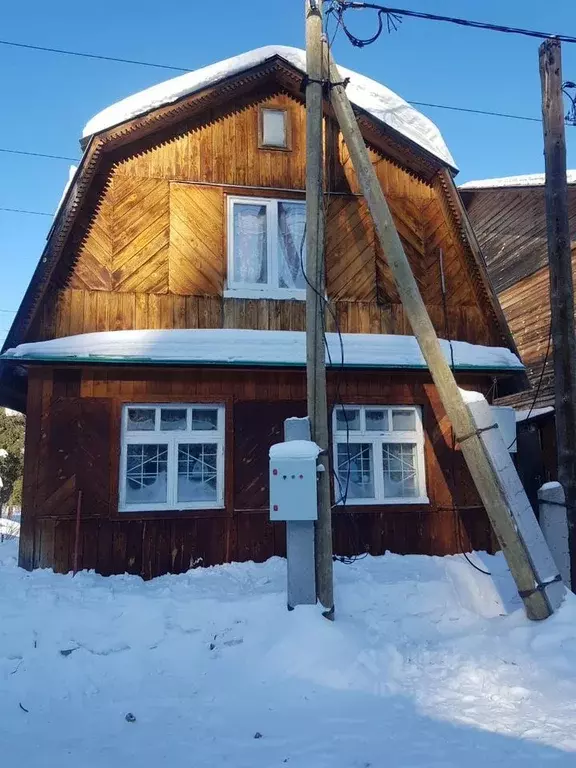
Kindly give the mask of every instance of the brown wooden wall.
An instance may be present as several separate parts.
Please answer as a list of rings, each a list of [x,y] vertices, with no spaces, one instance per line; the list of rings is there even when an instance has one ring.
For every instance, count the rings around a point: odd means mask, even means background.
[[[74,252],[71,271],[51,288],[29,333],[27,341],[92,331],[135,328],[204,327],[301,328],[304,307],[296,302],[262,301],[241,302],[221,297],[226,284],[226,196],[230,194],[303,198],[305,183],[305,109],[299,100],[268,87],[263,93],[227,107],[209,111],[204,122],[180,125],[119,151],[100,181],[104,188],[95,209],[82,210],[79,220],[87,226],[86,234]],[[440,276],[440,249],[443,255],[447,291],[448,329],[452,338],[485,344],[506,344],[490,309],[472,258],[453,219],[441,181],[424,182],[372,147],[371,155],[420,288],[439,334],[446,335]],[[411,334],[364,199],[358,196],[358,187],[344,143],[331,124],[327,123],[327,184],[332,194],[327,196],[326,272],[328,293],[345,331]],[[258,149],[258,116],[261,105],[277,105],[288,109],[292,128],[291,151]]]
[[[545,366],[549,334],[550,312],[550,300],[544,193],[543,186],[506,189],[486,189],[463,192],[464,201],[487,262],[488,269],[510,328],[527,371],[533,389],[502,399],[520,408],[543,407],[554,404],[553,350],[551,344]],[[576,232],[576,186],[569,187],[569,207],[571,232]],[[576,280],[576,240],[573,244],[573,273]],[[534,400],[540,382],[538,397]]]
[[[72,568],[75,539],[75,515],[78,493],[82,489],[81,528],[79,543],[80,568],[94,568],[104,574],[128,571],[148,578],[166,572],[181,572],[198,563],[206,565],[234,560],[263,560],[275,554],[284,555],[285,535],[283,524],[270,524],[267,509],[267,448],[280,439],[284,418],[305,413],[305,376],[303,371],[222,369],[70,368],[33,367],[30,371],[20,563],[25,567],[51,566],[64,573]],[[336,509],[334,515],[334,549],[339,554],[399,552],[443,555],[471,548],[491,549],[490,529],[460,452],[452,452],[450,428],[434,386],[425,374],[381,374],[350,371],[342,375],[339,394],[343,402],[417,404],[423,409],[427,487],[430,504]],[[226,405],[226,460],[225,509],[152,514],[117,512],[121,407],[124,402],[179,402],[220,402]],[[491,385],[487,380],[466,376],[459,379],[461,385],[486,391]],[[336,378],[329,379],[329,398],[335,397]]]

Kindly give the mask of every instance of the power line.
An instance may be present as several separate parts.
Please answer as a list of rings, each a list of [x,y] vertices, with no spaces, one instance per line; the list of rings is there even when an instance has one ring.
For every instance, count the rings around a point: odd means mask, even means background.
[[[100,60],[129,64],[182,72],[186,73],[191,71],[190,69],[157,63],[122,58],[98,54],[93,54],[82,52],[36,45],[3,40],[0,40],[0,45],[2,45],[31,50],[54,53],[71,56]]]
[[[53,217],[55,213],[51,213],[35,211],[5,207],[0,207],[0,211],[5,212],[24,214]]]
[[[4,148],[0,148],[0,153],[4,153],[36,157],[52,159],[61,160],[72,162],[79,162],[78,158],[73,158],[65,156],[56,155],[38,152],[27,151],[23,150],[19,150]]]
[[[16,310],[0,309],[0,313],[16,314]]]
[[[461,112],[475,114],[519,120],[535,122],[541,123],[541,118],[491,111],[468,108],[439,104],[415,101],[409,101],[407,102],[413,105],[420,106],[443,109]]]
[[[542,39],[554,37],[562,42],[571,43],[576,43],[576,37],[565,35],[557,35],[553,33],[472,20],[404,9],[400,9],[367,2],[344,2],[340,0],[334,0],[329,10],[342,20],[342,28],[352,44],[358,47],[362,47],[375,41],[383,31],[384,23],[384,17],[386,17],[388,31],[396,30],[403,17],[407,17],[454,24],[460,26],[528,37]],[[343,20],[343,16],[346,11],[360,9],[376,11],[378,15],[378,29],[372,37],[366,38],[358,38],[348,30]]]

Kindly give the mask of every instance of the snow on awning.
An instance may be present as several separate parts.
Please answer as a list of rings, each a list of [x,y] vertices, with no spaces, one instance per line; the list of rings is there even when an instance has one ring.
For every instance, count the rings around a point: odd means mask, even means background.
[[[265,62],[276,56],[281,57],[304,74],[306,70],[306,55],[304,50],[292,47],[271,45],[259,48],[213,64],[158,84],[124,99],[106,108],[92,118],[84,128],[82,137],[86,138],[164,105],[170,104],[180,99]],[[406,137],[446,164],[456,169],[455,162],[435,124],[403,99],[383,85],[362,75],[340,67],[342,78],[351,78],[346,90],[350,100],[357,106]]]
[[[24,361],[162,365],[217,365],[273,367],[304,367],[306,358],[305,332],[220,329],[165,330],[130,330],[89,333],[39,342],[22,344],[5,352],[0,358],[4,360]],[[412,336],[370,334],[341,334],[344,353],[344,367],[370,369],[427,369],[416,339]],[[523,371],[524,367],[516,355],[506,348],[481,346],[455,340],[452,344],[455,368],[459,370],[484,370]],[[340,336],[330,332],[327,336],[327,363],[339,368],[342,362]],[[441,341],[446,358],[450,361],[450,343]]]
[[[472,190],[492,188],[520,187],[544,186],[545,182],[545,174],[540,173],[538,174],[533,174],[469,181],[458,186],[459,190]],[[576,184],[576,170],[567,170],[567,184]]]

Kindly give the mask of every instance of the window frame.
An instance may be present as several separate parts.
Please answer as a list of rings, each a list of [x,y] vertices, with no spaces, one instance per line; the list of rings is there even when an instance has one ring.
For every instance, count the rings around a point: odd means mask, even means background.
[[[375,404],[367,403],[357,404],[347,403],[335,406],[332,411],[334,486],[336,505],[340,507],[373,505],[400,505],[429,504],[426,486],[425,457],[425,438],[422,417],[422,408],[418,405]],[[338,477],[338,445],[349,443],[371,444],[372,451],[374,498],[354,498],[348,497],[345,501],[341,499],[341,489]],[[383,444],[415,444],[417,483],[418,496],[389,497],[384,495],[384,472],[382,454]],[[408,411],[415,414],[415,430],[392,431],[392,411]],[[339,431],[337,427],[337,412],[343,408],[348,411],[359,410],[359,429],[348,429],[348,435],[345,430]],[[388,430],[366,430],[366,411],[383,410],[388,411]]]
[[[259,107],[258,124],[258,148],[262,150],[271,151],[291,151],[291,137],[290,114],[289,110],[284,106],[272,104],[267,104]],[[267,144],[264,141],[264,114],[266,111],[281,112],[284,116],[285,145]]]
[[[225,405],[220,403],[165,402],[161,403],[129,402],[122,405],[120,439],[120,458],[118,500],[118,510],[120,514],[144,512],[156,513],[170,511],[186,511],[220,509],[225,508],[225,448],[226,418]],[[167,502],[140,503],[132,504],[126,502],[127,461],[128,445],[132,444],[140,445],[145,444],[154,445],[167,444]],[[216,444],[216,499],[212,501],[205,500],[184,502],[177,501],[178,483],[178,444],[207,444]],[[147,409],[155,411],[154,430],[137,430],[131,431],[127,430],[129,409]],[[162,409],[187,410],[187,430],[160,430],[160,414]],[[217,410],[217,430],[191,430],[192,410]]]
[[[299,299],[304,300],[306,296],[306,288],[287,288],[279,286],[279,247],[278,224],[278,204],[283,203],[297,204],[306,207],[305,200],[290,198],[262,197],[227,195],[227,287],[224,293],[224,297],[289,299]],[[266,249],[267,283],[251,283],[234,281],[234,204],[264,206],[266,210]],[[305,247],[303,253],[305,259]]]

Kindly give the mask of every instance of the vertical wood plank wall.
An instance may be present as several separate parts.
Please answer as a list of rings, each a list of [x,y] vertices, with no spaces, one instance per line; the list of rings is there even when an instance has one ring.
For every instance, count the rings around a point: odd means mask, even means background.
[[[148,578],[167,572],[180,572],[199,564],[207,565],[234,560],[259,560],[286,553],[284,525],[269,523],[267,507],[267,448],[281,438],[284,417],[305,412],[305,377],[302,371],[245,370],[92,368],[74,369],[35,367],[30,372],[28,403],[30,425],[27,435],[21,563],[24,567],[52,566],[62,572],[70,571],[75,544],[74,519],[79,489],[83,492],[79,546],[80,565],[105,574],[129,572]],[[340,383],[340,397],[347,402],[421,405],[426,435],[425,457],[429,505],[352,507],[334,512],[334,547],[340,555],[367,551],[377,555],[389,550],[402,553],[448,554],[465,548],[491,549],[490,528],[459,450],[452,454],[450,428],[434,387],[425,374],[385,374],[345,372]],[[127,514],[117,512],[121,412],[122,402],[175,402],[223,402],[227,411],[225,483],[226,506],[223,510]],[[491,383],[471,377],[461,377],[460,385],[487,391]],[[337,380],[331,376],[328,395],[333,402]]]

